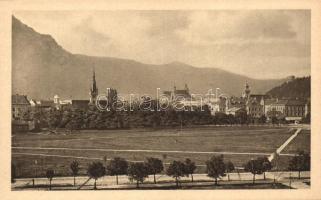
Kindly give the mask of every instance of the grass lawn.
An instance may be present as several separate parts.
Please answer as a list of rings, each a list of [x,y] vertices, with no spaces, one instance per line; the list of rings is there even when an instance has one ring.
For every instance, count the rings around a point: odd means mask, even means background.
[[[298,150],[303,150],[306,152],[310,153],[311,139],[311,135],[310,131],[306,130],[302,130],[294,140],[281,152],[284,153],[297,153]]]
[[[105,156],[109,159],[118,156],[123,157],[128,160],[135,161],[141,161],[146,159],[146,157],[156,157],[163,160],[163,154],[166,154],[165,164],[174,160],[183,160],[190,157],[198,166],[196,173],[203,173],[205,170],[204,162],[214,154],[208,153],[194,153],[156,152],[159,151],[185,151],[208,152],[235,152],[264,153],[269,154],[275,151],[293,132],[286,128],[274,127],[270,128],[264,127],[200,127],[196,128],[184,129],[181,131],[178,129],[168,129],[156,130],[142,129],[120,130],[84,131],[76,131],[71,134],[15,134],[12,138],[12,147],[34,147],[75,148],[84,150],[62,150],[34,149],[17,149],[13,148],[12,162],[17,166],[17,173],[18,177],[30,177],[35,176],[35,174],[43,176],[47,168],[53,168],[58,175],[65,175],[70,174],[69,165],[74,159],[80,161],[81,174],[85,174],[88,163],[97,160],[101,160]],[[234,155],[224,155],[225,160],[230,160],[237,166],[241,166],[247,161],[260,155]],[[87,149],[103,149],[126,150],[155,150],[155,152],[137,152],[85,150]],[[51,157],[36,155],[21,155],[21,153],[26,154],[43,154],[50,155],[71,156],[69,157]],[[304,145],[303,148],[308,148],[308,145]],[[84,157],[77,159],[71,157]],[[34,164],[37,159],[37,165]]]

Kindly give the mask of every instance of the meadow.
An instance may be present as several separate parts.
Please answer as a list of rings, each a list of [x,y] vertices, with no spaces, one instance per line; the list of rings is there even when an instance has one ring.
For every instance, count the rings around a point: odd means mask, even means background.
[[[197,167],[196,173],[205,173],[205,161],[209,159],[212,155],[223,154],[226,161],[231,160],[236,167],[242,167],[244,163],[253,158],[254,159],[260,156],[268,156],[272,153],[294,133],[294,130],[284,127],[240,127],[199,127],[184,129],[141,129],[119,130],[89,130],[75,131],[71,133],[64,132],[56,134],[40,133],[14,134],[12,138],[12,161],[17,167],[17,177],[23,177],[44,176],[45,171],[50,168],[55,170],[56,174],[61,176],[70,175],[69,165],[73,160],[77,160],[80,164],[81,169],[80,173],[85,175],[87,166],[93,160],[101,160],[101,162],[106,162],[115,157],[122,157],[129,161],[143,161],[148,157],[156,157],[163,160],[164,163],[169,163],[174,160],[183,160],[189,158],[196,163]],[[295,153],[294,150],[300,148],[306,151],[310,152],[310,133],[300,135],[286,148],[284,153]],[[280,157],[287,161],[291,156],[284,156]]]

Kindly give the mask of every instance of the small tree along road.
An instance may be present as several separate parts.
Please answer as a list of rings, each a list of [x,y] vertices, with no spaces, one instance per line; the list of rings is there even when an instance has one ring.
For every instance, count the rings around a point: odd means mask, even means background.
[[[143,183],[143,182],[147,176],[148,178],[148,169],[145,163],[144,163],[138,162],[140,163],[130,163],[128,170],[128,175],[130,180],[136,180],[136,187],[139,188],[139,183]]]
[[[266,180],[266,176],[265,172],[270,171],[272,168],[272,164],[268,159],[267,157],[259,157],[258,159],[262,166],[263,170],[264,180]]]
[[[188,157],[185,161],[185,173],[187,176],[191,175],[191,180],[193,183],[193,175],[196,168],[195,162],[192,162]]]
[[[298,151],[297,155],[294,156],[289,162],[289,166],[288,168],[289,170],[298,171],[298,177],[300,180],[301,176],[301,171],[306,171],[310,170],[310,156],[309,154],[304,152],[305,151]]]
[[[235,170],[234,164],[230,161],[229,160],[226,164],[226,170],[228,181],[230,181],[230,178],[229,173],[230,173]]]
[[[178,187],[178,185],[180,177],[182,177],[186,176],[185,170],[185,166],[183,162],[179,161],[173,161],[169,166],[167,169],[166,173],[168,176],[172,176],[174,179],[175,177],[176,187]]]
[[[11,183],[14,183],[15,182],[16,174],[16,168],[15,164],[12,163],[11,166]]]
[[[124,159],[119,157],[115,157],[114,159],[110,161],[111,162],[107,165],[107,169],[108,175],[115,176],[116,176],[116,182],[118,186],[118,175],[123,175],[127,174],[128,166],[128,162]]]
[[[212,156],[210,160],[206,161],[206,165],[207,175],[215,179],[215,185],[219,184],[218,183],[218,178],[225,176],[226,167],[224,162],[223,161],[223,155],[219,155],[221,156]]]
[[[156,184],[156,179],[155,175],[163,171],[163,164],[161,160],[157,158],[155,158],[149,157],[151,158],[147,158],[146,166],[148,170],[148,172],[149,174],[154,176],[154,184]]]
[[[250,172],[253,174],[253,185],[255,182],[255,177],[257,174],[261,174],[264,173],[272,168],[272,166],[269,160],[265,157],[262,158],[252,159],[245,164],[244,169],[245,171]],[[265,175],[264,176],[265,178]]]
[[[104,176],[106,171],[105,168],[101,162],[94,162],[92,163],[88,166],[88,168],[87,173],[89,177],[94,179],[95,183],[94,181],[94,187],[95,191],[97,189],[96,184],[97,179]]]
[[[72,172],[72,174],[74,178],[74,187],[76,184],[76,180],[75,179],[78,174],[79,170],[79,163],[76,161],[74,161],[70,164],[70,168]]]
[[[54,170],[50,169],[46,171],[46,177],[48,178],[49,182],[49,190],[51,190],[51,183],[54,176]]]

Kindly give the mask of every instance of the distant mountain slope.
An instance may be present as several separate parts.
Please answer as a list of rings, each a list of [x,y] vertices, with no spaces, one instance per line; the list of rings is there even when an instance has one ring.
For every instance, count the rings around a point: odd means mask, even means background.
[[[215,88],[219,87],[223,93],[239,96],[243,90],[246,80],[250,84],[252,92],[263,93],[283,82],[283,80],[257,80],[253,79],[214,68],[198,68],[183,63],[175,62],[163,65],[155,65],[145,64],[131,60],[107,57],[96,57],[72,54],[63,49],[50,35],[39,34],[34,30],[13,17],[12,22],[12,45],[13,93],[27,94],[29,97],[46,99],[51,98],[56,94],[63,98],[88,99],[93,66],[95,67],[97,83],[100,93],[104,92],[106,87],[112,87],[117,89],[119,93],[135,93],[156,95],[156,88],[160,88],[163,90],[172,90],[174,83],[178,88],[183,88],[186,82],[193,93],[204,93],[210,88]]]
[[[274,88],[267,92],[267,94],[273,96],[271,97],[284,98],[298,98],[296,97],[303,98],[310,98],[311,94],[311,76],[307,77],[296,78],[292,80],[290,80]]]

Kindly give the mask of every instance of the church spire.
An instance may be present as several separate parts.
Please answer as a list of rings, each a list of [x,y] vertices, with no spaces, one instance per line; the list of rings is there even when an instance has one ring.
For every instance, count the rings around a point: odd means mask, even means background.
[[[93,80],[92,85],[93,83],[92,87],[92,91],[94,92],[98,90],[96,85],[95,72],[95,68],[93,68],[93,78],[92,82]]]
[[[92,83],[92,85],[90,91],[90,104],[94,104],[96,100],[96,98],[98,95],[98,89],[96,84],[95,73],[95,68],[93,68]]]
[[[247,81],[246,81],[245,85],[245,89],[243,93],[243,97],[245,98],[249,98],[251,90],[250,91],[250,87]]]

